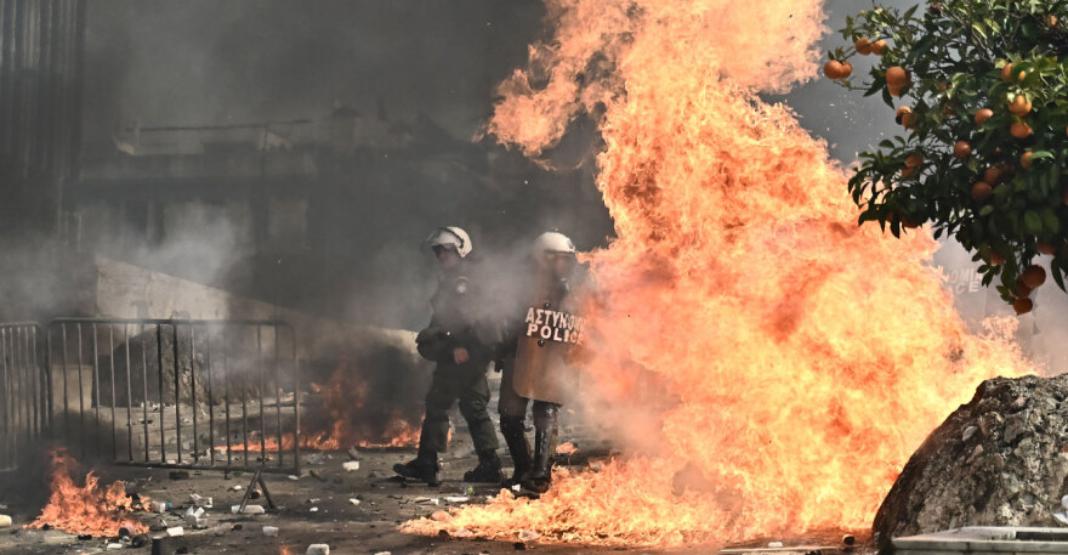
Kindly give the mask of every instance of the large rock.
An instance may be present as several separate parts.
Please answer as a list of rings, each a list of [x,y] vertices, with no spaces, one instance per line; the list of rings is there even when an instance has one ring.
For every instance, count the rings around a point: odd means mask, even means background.
[[[982,383],[971,401],[957,410],[933,432],[909,461],[877,513],[874,525],[881,549],[889,548],[889,538],[971,525],[1059,526],[1052,513],[1059,509],[1062,495],[1068,494],[1068,403],[1068,374],[1049,379],[1032,376],[1015,379],[997,378]]]

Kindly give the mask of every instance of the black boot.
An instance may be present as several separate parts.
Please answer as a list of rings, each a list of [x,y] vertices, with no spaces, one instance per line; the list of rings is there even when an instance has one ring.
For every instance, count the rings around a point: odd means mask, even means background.
[[[557,438],[557,416],[558,406],[547,404],[541,410],[535,412],[535,442],[532,469],[528,477],[520,482],[523,489],[538,495],[547,492],[551,484],[551,472]]]
[[[489,451],[479,454],[479,464],[472,470],[465,473],[463,477],[464,482],[475,483],[490,483],[497,484],[501,482],[503,478],[502,467],[500,459],[495,451]]]
[[[393,466],[393,470],[400,476],[406,478],[425,482],[431,486],[438,486],[441,482],[438,476],[440,469],[436,452],[421,450],[415,459],[406,463],[398,463]]]
[[[526,436],[524,423],[522,418],[501,418],[501,431],[513,461],[514,469],[511,478],[501,483],[502,487],[509,488],[522,482],[530,472],[532,464],[531,448]]]

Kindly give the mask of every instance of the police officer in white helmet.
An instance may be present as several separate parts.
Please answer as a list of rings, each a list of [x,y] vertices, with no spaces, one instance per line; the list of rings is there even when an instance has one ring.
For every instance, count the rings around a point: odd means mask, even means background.
[[[501,430],[514,462],[513,476],[505,485],[520,484],[528,493],[541,494],[548,490],[551,483],[551,468],[557,440],[557,418],[560,407],[575,386],[574,352],[583,344],[584,320],[580,313],[583,300],[584,281],[577,269],[575,244],[564,234],[553,231],[541,234],[534,242],[531,253],[532,263],[530,284],[522,295],[520,308],[511,326],[513,352],[505,357],[499,404]],[[525,434],[525,414],[532,403],[535,432],[533,452]]]
[[[498,345],[499,327],[482,316],[483,289],[473,275],[471,262],[472,244],[468,233],[459,227],[449,226],[437,230],[426,240],[438,262],[441,272],[438,289],[431,301],[433,313],[430,324],[418,334],[416,341],[419,353],[436,364],[430,389],[426,398],[426,413],[421,431],[418,454],[414,460],[394,466],[394,470],[403,477],[420,480],[432,485],[440,484],[438,455],[446,449],[449,424],[448,412],[458,400],[461,413],[467,422],[479,459],[478,467],[464,474],[464,481],[498,483],[502,480],[501,462],[497,454],[498,442],[487,408],[490,396],[486,373],[489,362],[494,358]]]

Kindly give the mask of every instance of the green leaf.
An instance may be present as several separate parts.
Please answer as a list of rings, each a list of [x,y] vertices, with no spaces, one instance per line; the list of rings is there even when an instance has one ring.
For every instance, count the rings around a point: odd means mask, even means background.
[[[1043,226],[1043,221],[1040,215],[1036,212],[1032,210],[1029,210],[1024,213],[1024,225],[1027,231],[1032,234],[1037,234],[1041,233]]]

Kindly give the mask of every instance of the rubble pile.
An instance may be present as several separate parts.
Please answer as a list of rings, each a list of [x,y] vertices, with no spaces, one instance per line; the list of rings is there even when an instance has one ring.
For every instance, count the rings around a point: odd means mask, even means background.
[[[970,402],[957,410],[933,432],[910,459],[877,513],[873,527],[881,547],[889,547],[889,538],[973,525],[1034,526],[1061,526],[1054,513],[1062,512],[1061,500],[1068,490],[1068,375],[1048,379],[1032,376],[1013,379],[1000,378],[983,381]]]

